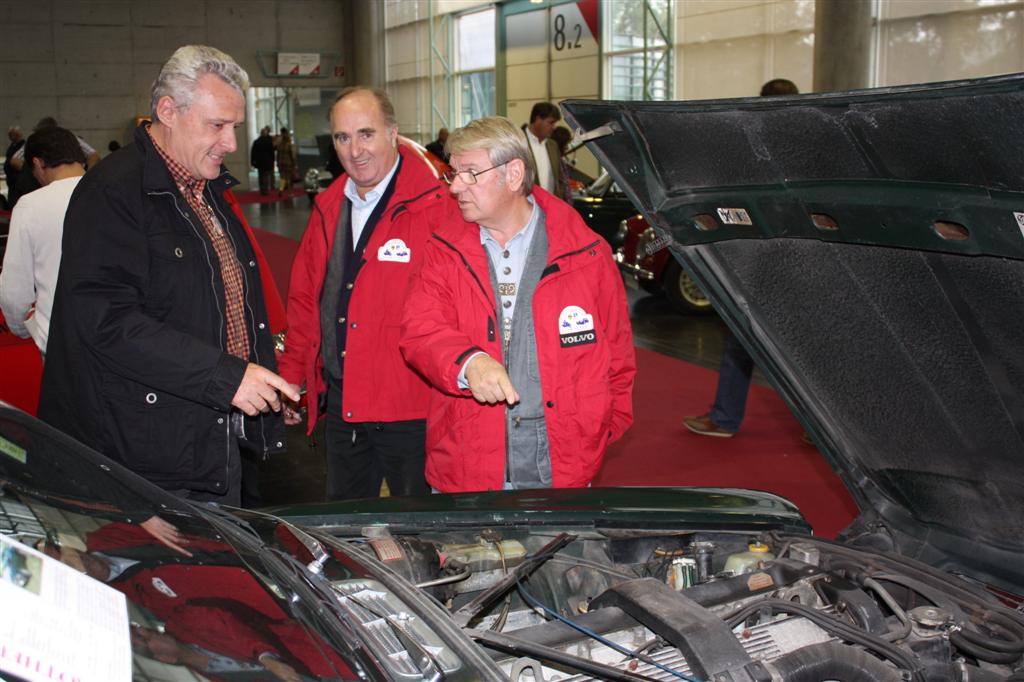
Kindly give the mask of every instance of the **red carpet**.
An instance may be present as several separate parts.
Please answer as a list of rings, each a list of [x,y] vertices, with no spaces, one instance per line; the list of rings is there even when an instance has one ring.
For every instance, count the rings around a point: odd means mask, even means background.
[[[800,442],[802,429],[778,395],[769,388],[752,385],[742,430],[730,439],[694,435],[682,426],[682,416],[705,413],[713,400],[718,372],[637,348],[638,371],[634,401],[635,423],[623,438],[609,449],[603,469],[595,480],[594,485],[674,485],[748,488],[776,493],[797,504],[818,535],[831,538],[857,515],[857,508],[842,483],[815,448]]]
[[[282,301],[287,301],[289,281],[292,264],[298,247],[298,242],[258,227],[252,227],[253,231],[270,269],[281,296]]]
[[[31,339],[22,339],[7,331],[1,331],[0,336],[0,399],[33,415],[36,414],[42,370],[41,354]],[[2,314],[0,314],[0,328],[6,329]]]
[[[262,195],[257,191],[232,191],[236,198],[241,204],[267,204],[303,196],[305,195],[305,190],[300,187],[294,187],[282,196],[275,189],[268,195]]]

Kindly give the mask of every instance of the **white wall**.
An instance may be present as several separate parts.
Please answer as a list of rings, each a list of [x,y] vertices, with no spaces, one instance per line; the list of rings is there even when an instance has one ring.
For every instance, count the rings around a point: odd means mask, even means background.
[[[793,81],[804,93],[812,88],[814,0],[678,0],[675,4],[676,75],[675,99],[703,99],[757,95],[763,83],[774,78],[786,78]]]

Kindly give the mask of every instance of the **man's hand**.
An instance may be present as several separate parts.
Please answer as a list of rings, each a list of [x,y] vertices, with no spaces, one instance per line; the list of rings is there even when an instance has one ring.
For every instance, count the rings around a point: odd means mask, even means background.
[[[466,368],[465,377],[472,395],[478,402],[492,404],[505,402],[511,405],[519,402],[520,398],[512,384],[507,372],[501,364],[488,355],[482,354],[472,358]]]
[[[297,401],[286,400],[284,402],[284,420],[286,425],[291,426],[301,423],[302,420],[299,406]],[[299,385],[289,384],[290,388],[296,393],[300,393],[301,389]]]
[[[231,402],[232,406],[236,407],[249,416],[253,416],[270,411],[279,412],[281,408],[281,402],[276,391],[280,391],[286,398],[298,402],[299,394],[289,382],[264,367],[249,362],[241,382]]]
[[[258,659],[259,663],[263,666],[278,679],[284,682],[302,682],[302,678],[292,666],[272,656],[263,653]]]
[[[141,522],[140,526],[161,543],[188,557],[192,557],[192,554],[184,548],[186,540],[177,527],[155,515],[145,521]]]

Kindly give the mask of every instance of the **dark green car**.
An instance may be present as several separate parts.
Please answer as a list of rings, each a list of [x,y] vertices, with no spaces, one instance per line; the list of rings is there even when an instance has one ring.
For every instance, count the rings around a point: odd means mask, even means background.
[[[1013,143],[1024,138],[1024,76],[827,95],[685,103],[566,102],[570,122],[594,135],[592,149],[712,300],[840,473],[863,513],[835,542],[815,537],[795,506],[769,493],[726,489],[644,488],[522,491],[372,500],[253,511],[187,504],[18,411],[0,406],[0,529],[19,558],[16,580],[0,579],[0,679],[39,677],[7,654],[23,629],[44,618],[25,593],[37,562],[62,562],[125,596],[125,672],[137,679],[565,680],[844,681],[1019,680],[1024,648],[1024,504],[1021,457],[1024,432],[1024,206],[1024,157]]]

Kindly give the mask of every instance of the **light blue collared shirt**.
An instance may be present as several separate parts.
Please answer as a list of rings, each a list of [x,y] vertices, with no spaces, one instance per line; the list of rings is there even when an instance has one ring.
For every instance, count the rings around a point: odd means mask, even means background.
[[[386,176],[366,194],[364,199],[359,196],[356,185],[350,176],[347,180],[345,187],[345,196],[350,200],[352,207],[351,219],[352,239],[351,247],[354,250],[359,241],[362,232],[369,218],[398,168],[400,156]]]

